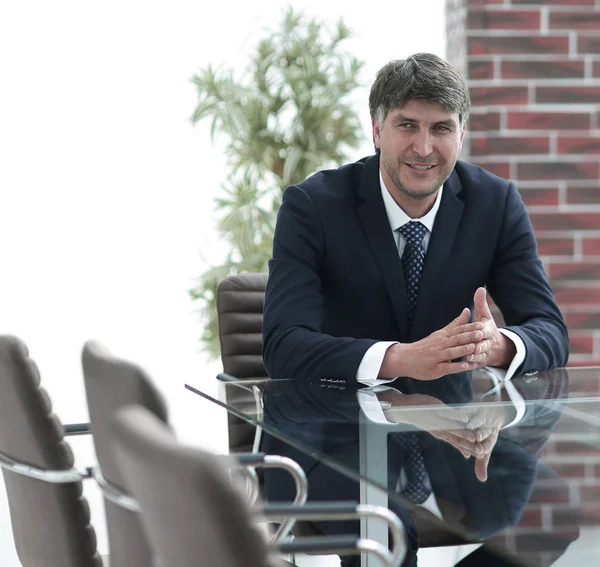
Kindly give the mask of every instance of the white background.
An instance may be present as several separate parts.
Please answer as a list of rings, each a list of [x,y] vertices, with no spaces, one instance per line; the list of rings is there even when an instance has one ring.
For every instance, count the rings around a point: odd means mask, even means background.
[[[206,266],[204,258],[218,262],[221,251],[214,232],[212,202],[226,173],[224,155],[210,143],[207,124],[193,128],[188,120],[196,102],[190,76],[210,63],[243,71],[257,39],[280,21],[285,4],[278,1],[235,2],[106,0],[102,2],[54,0],[8,0],[0,6],[0,331],[16,335],[27,343],[60,418],[67,422],[87,421],[80,365],[80,350],[86,339],[97,338],[115,353],[144,365],[167,397],[173,421],[181,438],[216,450],[224,449],[227,440],[223,416],[215,410],[205,409],[182,388],[188,380],[213,388],[219,363],[207,361],[199,346],[200,323],[186,292]],[[362,113],[366,143],[350,158],[354,160],[371,153],[367,96],[375,71],[389,60],[420,51],[445,52],[444,0],[378,2],[371,5],[335,0],[294,2],[295,7],[322,21],[335,22],[341,15],[355,36],[345,47],[365,62],[361,91],[356,93],[357,110]],[[0,564],[5,567],[17,566],[3,490],[0,485]],[[101,552],[107,552],[98,497],[90,494]],[[78,460],[90,459],[89,451],[79,439],[76,443]]]

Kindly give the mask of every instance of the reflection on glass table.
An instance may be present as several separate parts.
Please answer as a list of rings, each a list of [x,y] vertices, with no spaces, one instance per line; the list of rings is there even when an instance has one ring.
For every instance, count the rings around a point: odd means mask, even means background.
[[[308,474],[310,500],[358,500],[387,505],[402,518],[408,530],[418,531],[422,546],[455,544],[461,541],[482,542],[483,546],[459,565],[551,565],[561,556],[567,561],[582,526],[596,527],[600,519],[600,368],[561,369],[515,378],[508,383],[498,383],[492,374],[482,369],[459,382],[469,388],[440,390],[441,394],[401,392],[402,378],[383,388],[353,387],[329,377],[309,380],[224,381],[227,403],[202,393],[200,388],[188,386],[191,390],[225,407],[231,414],[264,430],[260,449],[294,458]],[[267,497],[271,500],[288,500],[292,488],[287,480],[274,473],[265,477]],[[579,566],[597,564],[600,546],[577,551]],[[334,534],[338,527],[325,524],[322,531]]]

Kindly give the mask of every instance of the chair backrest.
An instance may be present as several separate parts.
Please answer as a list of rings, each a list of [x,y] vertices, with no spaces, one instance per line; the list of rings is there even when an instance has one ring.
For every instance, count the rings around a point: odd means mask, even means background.
[[[224,372],[239,379],[259,379],[268,377],[262,358],[262,331],[263,311],[267,274],[247,274],[230,275],[218,284],[216,300],[221,356]],[[229,413],[228,417],[229,445],[231,452],[252,451],[255,431],[254,426]],[[234,391],[227,392],[228,396],[236,396],[235,399],[226,399],[229,404],[253,403],[253,393],[237,387]]]
[[[19,559],[23,567],[100,567],[102,562],[96,548],[96,535],[90,523],[90,509],[82,493],[83,487],[81,481],[64,484],[52,484],[3,469],[14,538]],[[50,398],[44,389],[40,387],[40,376],[36,364],[28,357],[28,350],[24,343],[12,336],[0,336],[0,451],[12,459],[40,469],[66,471],[73,467],[74,457],[70,446],[64,439],[64,428],[52,409]]]
[[[161,563],[170,567],[266,567],[268,563],[264,540],[252,523],[247,503],[230,482],[224,460],[202,450],[178,444],[170,429],[150,412],[139,406],[119,409],[113,423],[114,453],[120,469],[132,488],[132,492],[140,507],[143,524]]]
[[[95,341],[89,341],[84,346],[82,354],[82,362],[86,394],[89,410],[91,428],[99,466],[105,479],[126,493],[131,493],[131,488],[121,474],[115,462],[110,446],[110,425],[114,412],[121,407],[133,404],[144,406],[161,420],[167,423],[167,411],[164,399],[143,370],[134,364],[112,356],[108,350]],[[142,528],[138,514],[124,508],[105,498],[105,507],[110,549],[111,567],[149,567],[152,563],[152,552]]]

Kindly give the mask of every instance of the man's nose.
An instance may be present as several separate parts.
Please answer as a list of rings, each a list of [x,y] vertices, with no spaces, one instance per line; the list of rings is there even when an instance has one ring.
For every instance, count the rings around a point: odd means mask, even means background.
[[[424,158],[429,156],[432,152],[432,144],[431,137],[428,131],[423,130],[416,133],[413,140],[413,152],[419,156]]]

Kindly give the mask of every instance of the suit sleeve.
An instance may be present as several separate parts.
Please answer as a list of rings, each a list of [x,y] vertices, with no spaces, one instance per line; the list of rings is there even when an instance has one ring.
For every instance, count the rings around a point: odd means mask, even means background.
[[[269,275],[265,299],[263,327],[263,357],[266,368],[271,378],[342,379],[355,385],[357,371],[365,352],[378,341],[348,337],[334,337],[323,332],[325,301],[322,276],[325,259],[325,240],[323,227],[316,208],[307,193],[301,187],[291,186],[284,193],[282,205],[278,214],[274,238],[273,257],[269,264]]]
[[[524,342],[526,349],[525,358],[517,373],[521,374],[527,372],[565,366],[568,356],[568,338],[567,329],[555,300],[541,261],[538,256],[536,241],[528,215],[519,193],[512,182],[509,185],[505,206],[503,223],[488,283],[489,292],[500,309],[505,320],[507,329],[517,334]]]

